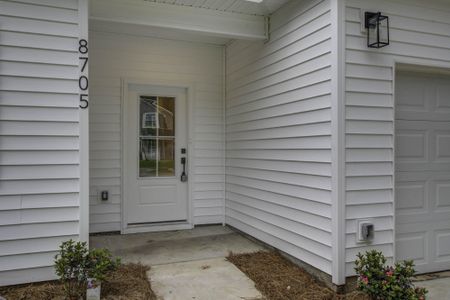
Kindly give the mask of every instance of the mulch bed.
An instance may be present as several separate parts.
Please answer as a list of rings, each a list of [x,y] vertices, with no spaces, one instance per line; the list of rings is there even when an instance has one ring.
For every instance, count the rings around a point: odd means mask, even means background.
[[[149,267],[141,264],[123,264],[114,272],[108,277],[107,281],[102,283],[101,291],[102,293],[102,299],[109,300],[155,300],[156,297],[151,288],[147,275]],[[54,281],[52,282],[38,283],[0,288],[0,295],[7,300],[60,300],[64,299],[63,287],[60,282]]]
[[[236,254],[230,253],[227,259],[236,266],[251,279],[255,282],[255,286],[263,295],[268,300],[336,300],[340,299],[355,300],[369,300],[365,296],[357,292],[346,295],[338,295],[318,281],[308,273],[298,266],[275,252],[258,251],[260,252],[244,254]]]

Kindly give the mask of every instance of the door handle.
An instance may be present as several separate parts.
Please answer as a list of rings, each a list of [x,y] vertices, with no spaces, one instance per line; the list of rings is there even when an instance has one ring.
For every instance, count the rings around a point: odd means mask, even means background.
[[[182,173],[180,179],[181,182],[187,182],[188,178],[187,174],[186,173],[186,157],[182,157],[181,159],[181,163],[183,167]]]

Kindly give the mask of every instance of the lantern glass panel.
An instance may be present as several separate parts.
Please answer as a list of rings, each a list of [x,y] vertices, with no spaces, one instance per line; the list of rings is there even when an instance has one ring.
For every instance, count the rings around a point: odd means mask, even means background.
[[[380,16],[379,19],[378,23],[379,31],[379,41],[380,46],[388,45],[389,43],[389,26],[388,17],[384,16]]]
[[[380,48],[389,45],[389,17],[381,15],[381,13],[365,12],[365,26],[367,29],[367,43],[368,47],[373,48]]]
[[[375,45],[378,43],[378,28],[376,20],[374,23],[369,23],[369,27],[367,28],[368,32],[368,46]]]

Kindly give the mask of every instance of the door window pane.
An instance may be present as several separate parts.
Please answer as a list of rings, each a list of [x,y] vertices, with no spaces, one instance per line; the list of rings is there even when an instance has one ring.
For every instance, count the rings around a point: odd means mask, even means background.
[[[171,177],[175,175],[175,97],[141,96],[139,102],[139,144],[139,177]]]
[[[160,139],[158,145],[159,154],[158,167],[158,176],[161,177],[175,176],[174,161],[174,139]]]
[[[157,97],[153,97],[141,96],[140,99],[140,106],[139,104],[140,110],[140,136],[155,136],[157,133],[158,122],[157,105]]]
[[[174,127],[175,123],[174,116],[175,112],[174,108],[175,102],[173,97],[158,97],[158,119],[159,123],[158,130],[158,136],[174,136],[175,134]]]
[[[140,138],[140,145],[139,150],[140,148],[139,159],[139,177],[153,177],[157,176],[157,139],[146,139]]]

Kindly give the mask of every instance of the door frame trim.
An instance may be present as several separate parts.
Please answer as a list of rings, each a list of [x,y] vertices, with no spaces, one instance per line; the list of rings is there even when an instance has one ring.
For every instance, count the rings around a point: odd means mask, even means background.
[[[192,195],[193,187],[192,182],[194,150],[193,143],[193,127],[190,122],[193,118],[193,103],[195,95],[195,82],[183,81],[162,80],[151,78],[139,77],[137,78],[121,77],[121,106],[120,127],[121,147],[121,193],[121,234],[135,233],[140,232],[164,231],[171,230],[189,229],[193,228],[193,206]],[[187,169],[189,177],[188,183],[187,210],[187,220],[185,223],[165,224],[129,226],[127,226],[126,217],[125,195],[127,195],[127,188],[125,176],[128,170],[126,162],[127,154],[126,140],[124,138],[124,128],[128,117],[127,114],[128,112],[126,103],[128,92],[128,86],[131,84],[150,85],[163,87],[176,88],[185,88],[186,92],[187,110],[186,115],[187,129],[187,152],[188,164]]]

